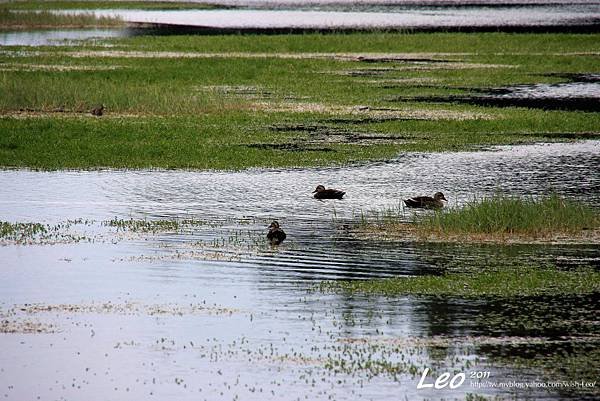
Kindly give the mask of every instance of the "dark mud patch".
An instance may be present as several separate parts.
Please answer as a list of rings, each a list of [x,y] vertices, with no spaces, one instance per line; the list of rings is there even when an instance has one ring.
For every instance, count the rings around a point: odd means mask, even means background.
[[[450,60],[441,59],[425,58],[418,58],[396,57],[391,56],[389,57],[367,56],[359,56],[356,61],[367,63],[444,63],[453,62]]]
[[[547,110],[562,110],[575,111],[600,112],[600,99],[593,97],[573,97],[555,98],[549,97],[527,98],[492,96],[459,96],[451,95],[449,96],[404,97],[400,97],[388,100],[401,102],[406,101],[421,102],[444,103],[463,103],[491,107],[519,107],[540,109]]]
[[[306,152],[310,151],[323,152],[334,152],[335,150],[331,148],[327,147],[321,147],[308,143],[254,143],[245,145],[246,147],[254,149],[267,150],[273,150],[291,152]]]
[[[431,102],[440,103],[463,103],[495,107],[522,107],[549,110],[565,110],[595,112],[600,111],[600,74],[556,74],[556,76],[568,78],[570,82],[551,84],[531,84],[497,88],[471,88],[470,91],[474,94],[461,95],[398,97],[386,99],[393,102],[402,101]]]
[[[592,139],[596,139],[600,138],[600,132],[545,132],[541,133],[536,133],[535,136],[551,139],[570,139],[579,140]],[[522,135],[522,133],[516,133],[513,135]]]
[[[411,140],[413,137],[401,135],[387,135],[380,133],[372,133],[357,131],[353,131],[346,128],[340,127],[325,123],[321,124],[317,123],[318,124],[282,124],[269,126],[269,130],[277,132],[304,133],[313,136],[338,136],[346,137],[350,140],[372,139],[393,140]],[[360,124],[364,119],[335,119],[327,119],[326,122],[341,123],[347,123]],[[373,122],[380,121],[375,119]]]
[[[385,144],[399,144],[414,140],[412,137],[401,135],[388,135],[383,133],[355,131],[345,128],[336,126],[331,124],[315,123],[316,124],[286,124],[272,125],[267,128],[272,131],[278,132],[302,134],[305,137],[299,138],[292,142],[281,144],[252,144],[247,146],[291,151],[316,150],[322,150],[317,146],[325,144],[343,144],[362,145]],[[331,121],[337,124],[337,119],[326,120]],[[331,148],[322,148],[326,151],[331,151]]]
[[[585,83],[600,82],[600,74],[592,73],[548,73],[543,76],[553,77],[557,77],[566,79],[570,82],[581,82]]]

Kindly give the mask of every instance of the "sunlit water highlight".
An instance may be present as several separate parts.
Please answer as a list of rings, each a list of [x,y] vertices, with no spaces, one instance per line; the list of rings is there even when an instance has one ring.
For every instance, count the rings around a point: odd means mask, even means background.
[[[0,46],[65,46],[74,44],[78,41],[85,40],[90,41],[94,39],[102,39],[124,37],[130,36],[130,31],[123,29],[88,29],[82,30],[47,30],[31,31],[9,32],[0,32]]]
[[[540,26],[547,25],[552,26],[585,24],[592,24],[600,22],[600,3],[586,5],[550,5],[546,7],[509,7],[437,8],[433,9],[417,7],[394,10],[352,11],[288,10],[284,9],[266,10],[249,9],[235,10],[204,10],[158,11],[126,10],[95,10],[94,13],[100,16],[117,16],[128,22],[177,25],[212,28],[231,29],[272,29],[285,28],[308,29],[335,29],[358,28],[362,29],[437,28],[476,27]],[[65,13],[87,12],[86,11],[65,11]]]

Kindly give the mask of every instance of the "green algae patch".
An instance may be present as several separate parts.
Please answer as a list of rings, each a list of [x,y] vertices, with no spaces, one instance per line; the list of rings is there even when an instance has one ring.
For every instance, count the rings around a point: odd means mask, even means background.
[[[414,295],[419,296],[443,296],[473,298],[488,297],[507,297],[591,293],[600,291],[600,273],[591,269],[583,269],[575,271],[561,271],[550,268],[536,268],[526,267],[521,269],[513,268],[504,270],[488,271],[473,273],[449,274],[438,276],[399,277],[386,279],[342,281],[326,281],[319,285],[320,291],[330,292],[357,293],[390,296]]]

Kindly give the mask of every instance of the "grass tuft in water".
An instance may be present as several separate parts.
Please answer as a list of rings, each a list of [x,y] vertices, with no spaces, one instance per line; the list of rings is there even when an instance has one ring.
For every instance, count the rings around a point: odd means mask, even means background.
[[[0,238],[5,239],[12,240],[16,240],[33,237],[39,235],[44,234],[48,231],[46,227],[39,223],[18,223],[0,222]]]
[[[431,233],[441,234],[514,234],[535,237],[551,235],[555,233],[573,233],[600,227],[600,215],[593,209],[585,204],[563,198],[556,193],[536,199],[532,197],[512,197],[504,195],[498,195],[473,201],[460,208],[443,210],[436,213],[417,217],[415,222],[420,230]]]
[[[115,217],[114,219],[101,223],[105,226],[116,228],[119,231],[139,232],[140,233],[152,233],[172,231],[178,231],[185,227],[208,225],[211,223],[203,220],[192,219],[170,220],[166,220],[128,219],[119,219]]]

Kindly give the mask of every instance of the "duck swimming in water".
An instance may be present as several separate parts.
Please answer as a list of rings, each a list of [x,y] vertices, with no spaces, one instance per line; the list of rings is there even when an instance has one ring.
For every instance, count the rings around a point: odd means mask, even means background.
[[[344,195],[347,192],[334,189],[327,189],[322,185],[318,185],[313,193],[314,194],[314,198],[319,199],[342,199]]]
[[[286,236],[285,232],[281,229],[278,222],[277,221],[273,221],[269,226],[269,231],[267,234],[267,238],[271,245],[278,245],[284,241],[286,237]]]
[[[442,192],[436,192],[433,197],[423,196],[419,196],[408,199],[403,201],[407,207],[414,208],[420,208],[433,209],[442,208],[444,205],[442,201],[447,201],[447,200]]]

